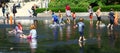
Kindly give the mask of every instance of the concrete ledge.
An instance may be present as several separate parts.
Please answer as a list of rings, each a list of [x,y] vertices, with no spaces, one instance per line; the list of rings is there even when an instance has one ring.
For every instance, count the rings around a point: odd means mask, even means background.
[[[49,13],[38,13],[38,17],[50,17],[52,15]],[[77,12],[76,15],[79,16],[89,16],[89,13],[87,12]],[[108,13],[110,12],[102,12],[102,16],[108,16]],[[63,16],[67,16],[65,15],[67,14],[63,13],[62,12]],[[93,15],[94,16],[96,16],[95,12]],[[57,15],[58,15],[58,13],[54,13]]]

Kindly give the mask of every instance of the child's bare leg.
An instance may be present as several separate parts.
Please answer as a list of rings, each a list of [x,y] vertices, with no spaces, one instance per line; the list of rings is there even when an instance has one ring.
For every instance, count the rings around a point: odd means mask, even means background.
[[[111,26],[111,30],[113,30],[113,23]]]
[[[96,26],[98,26],[99,21],[97,21]]]
[[[110,22],[107,26],[108,29],[110,26]]]
[[[83,35],[83,40],[86,40],[84,36]]]
[[[80,35],[79,40],[80,43],[82,38],[82,37]]]

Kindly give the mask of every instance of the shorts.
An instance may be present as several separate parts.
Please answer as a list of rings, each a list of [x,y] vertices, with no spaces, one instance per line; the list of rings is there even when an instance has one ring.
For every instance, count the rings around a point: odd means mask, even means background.
[[[92,19],[93,18],[93,14],[91,12],[89,18]]]
[[[82,36],[85,34],[83,32],[79,32],[81,37]]]
[[[110,19],[110,24],[114,24],[114,20]]]
[[[32,40],[31,38],[30,47],[34,49],[37,48],[37,40],[33,38]]]
[[[30,42],[30,47],[34,49],[37,48],[37,43],[34,43]]]
[[[69,10],[66,11],[66,16],[70,17],[71,15],[71,11]]]
[[[59,22],[59,20],[54,20],[54,22],[58,24]]]
[[[75,17],[73,17],[73,20],[75,20]]]
[[[100,21],[101,21],[101,17],[97,17],[97,20]]]

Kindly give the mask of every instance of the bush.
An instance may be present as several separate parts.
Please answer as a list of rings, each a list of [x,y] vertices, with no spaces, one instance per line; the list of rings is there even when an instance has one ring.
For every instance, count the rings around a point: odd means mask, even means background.
[[[120,11],[119,7],[120,9],[120,5],[110,5],[108,6],[103,6],[101,7],[101,11],[105,12],[103,11],[108,12],[109,12],[111,8],[115,10],[113,11]],[[93,11],[95,11],[99,8],[97,7],[92,8],[95,10]]]
[[[73,7],[71,7],[71,11],[74,12],[87,12],[87,9],[85,8]],[[58,12],[60,9],[61,12],[65,12],[65,8],[49,8],[46,10],[52,10],[54,12]],[[45,10],[47,9],[43,8],[39,8],[36,10],[38,14],[39,13],[46,11]]]
[[[77,7],[75,8],[71,8],[71,11],[74,12],[87,12],[87,8],[83,8]]]
[[[41,13],[45,11],[47,9],[43,8],[37,8],[36,12],[39,13]]]
[[[109,12],[111,8],[113,8],[115,12],[116,11],[120,11],[119,7],[120,9],[120,5],[110,5],[108,6],[101,6],[101,11],[104,12]],[[87,12],[87,8],[83,7],[71,7],[71,11],[74,12]],[[60,9],[61,12],[65,12],[65,8],[59,8],[61,7],[57,8],[48,8],[47,10],[52,10],[54,12],[58,12]],[[38,14],[39,13],[40,13],[46,10],[47,9],[43,8],[39,8],[36,10]],[[93,9],[95,12],[98,8],[98,5],[97,7],[94,7]]]

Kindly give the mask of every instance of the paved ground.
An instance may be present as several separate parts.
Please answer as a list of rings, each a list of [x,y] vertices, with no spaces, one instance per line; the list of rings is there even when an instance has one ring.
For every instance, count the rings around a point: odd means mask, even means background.
[[[25,16],[15,16],[17,17],[12,19],[22,20],[24,19],[27,20],[34,20],[32,19],[37,20],[51,20],[52,18],[51,14],[49,13],[39,13],[36,19],[34,16],[34,18],[32,17],[27,16],[29,15]],[[77,18],[82,17],[85,19],[89,20],[88,14],[89,15],[87,12],[78,12],[80,13],[76,13],[77,17]],[[103,12],[102,15],[102,19],[107,19],[107,13],[109,12]],[[65,13],[63,13],[63,18],[66,19]],[[0,19],[6,19],[2,16],[0,16]],[[94,13],[94,18],[92,19],[96,20],[96,17]],[[59,14],[57,13],[56,13],[57,15]],[[72,17],[69,18],[72,19]]]
[[[14,19],[35,19],[39,20],[50,19],[52,18],[50,13],[49,12],[47,13],[42,12],[44,13],[38,13],[37,18],[30,18],[29,15],[28,10],[30,10],[32,5],[36,3],[37,2],[31,1],[33,2],[28,2],[23,5],[25,6],[21,6],[23,7],[17,9],[18,13],[17,11],[16,18]],[[76,12],[77,18],[82,17],[86,19],[88,19],[88,14],[89,16],[88,12],[78,12],[77,14]],[[102,17],[103,19],[107,18],[108,14],[108,12],[102,12]],[[2,11],[0,7],[0,19],[5,19],[2,15]],[[11,8],[13,4],[14,3],[9,3],[9,5],[10,9],[11,9]],[[64,19],[66,17],[64,12],[63,15]],[[10,11],[10,15],[13,15],[11,11]],[[96,17],[95,13],[94,16],[94,17]],[[57,15],[59,14],[57,13],[56,13]],[[94,20],[95,19],[97,18],[94,18]],[[120,14],[120,13],[119,12],[119,14]]]

